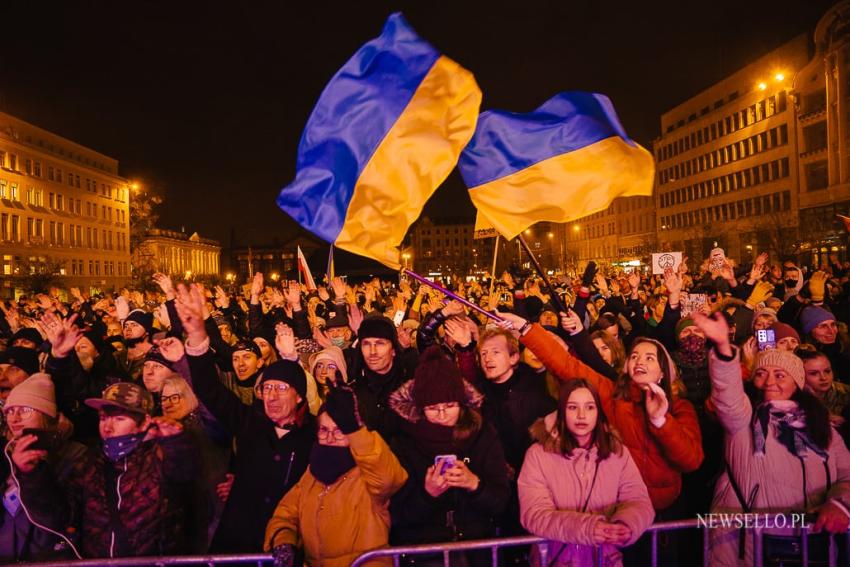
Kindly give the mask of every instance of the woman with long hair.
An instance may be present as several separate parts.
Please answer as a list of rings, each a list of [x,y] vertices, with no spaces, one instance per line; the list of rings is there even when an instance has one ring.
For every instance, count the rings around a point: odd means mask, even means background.
[[[774,349],[761,352],[757,357],[751,381],[756,390],[752,400],[745,395],[738,349],[730,343],[726,320],[716,314],[712,318],[696,313],[695,322],[715,345],[710,354],[710,374],[712,382],[712,401],[725,432],[725,452],[729,466],[717,483],[712,510],[716,512],[808,513],[807,521],[813,524],[809,541],[809,561],[827,561],[828,534],[818,532],[842,533],[847,531],[850,505],[850,454],[839,435],[833,433],[827,408],[807,389],[804,364],[800,358],[789,352]],[[753,564],[752,538],[742,539],[737,530],[711,530],[711,564],[719,565]],[[797,529],[766,530],[763,535],[763,546],[766,562],[800,562],[800,539]]]
[[[591,383],[582,378],[566,382],[561,392],[557,411],[537,421],[531,429],[536,442],[528,451],[518,480],[522,525],[532,533],[548,539],[548,565],[619,565],[621,560],[620,548],[634,543],[652,522],[654,511],[645,485],[631,455],[611,428],[602,406],[598,392]],[[534,565],[540,564],[533,555]]]

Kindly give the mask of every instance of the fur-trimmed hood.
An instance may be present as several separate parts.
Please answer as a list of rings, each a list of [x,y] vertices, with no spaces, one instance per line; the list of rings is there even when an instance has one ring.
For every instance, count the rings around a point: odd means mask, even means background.
[[[404,383],[389,396],[388,403],[391,409],[401,417],[411,423],[417,423],[423,416],[416,404],[413,397],[413,391],[415,379],[411,379]],[[470,408],[480,411],[484,396],[471,384],[465,380],[463,381],[466,397],[465,405]]]

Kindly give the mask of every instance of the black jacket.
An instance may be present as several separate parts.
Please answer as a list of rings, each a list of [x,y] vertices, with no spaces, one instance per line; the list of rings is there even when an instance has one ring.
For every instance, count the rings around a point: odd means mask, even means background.
[[[497,384],[480,376],[475,386],[485,395],[482,411],[486,422],[493,424],[500,438],[506,460],[518,474],[523,462],[526,450],[533,443],[528,429],[537,419],[555,411],[557,404],[548,392],[544,374],[539,374],[524,363],[520,363],[511,377],[505,383]]]
[[[212,352],[199,356],[188,356],[194,389],[200,400],[210,411],[236,438],[236,454],[234,460],[234,482],[220,522],[210,547],[212,553],[260,552],[263,547],[265,528],[277,505],[285,494],[301,477],[307,467],[311,448],[316,439],[315,420],[306,411],[302,425],[278,439],[274,424],[266,415],[261,405],[247,406],[218,380]]]
[[[393,451],[409,475],[407,482],[392,498],[390,506],[392,531],[391,544],[427,543],[495,537],[495,518],[500,515],[508,500],[510,492],[506,466],[501,444],[495,430],[485,420],[483,427],[463,451],[458,451],[456,455],[459,459],[467,460],[467,466],[481,480],[478,489],[473,492],[458,488],[451,488],[435,499],[424,490],[424,480],[427,469],[434,464],[434,457],[420,448],[413,437],[399,436],[392,445]]]

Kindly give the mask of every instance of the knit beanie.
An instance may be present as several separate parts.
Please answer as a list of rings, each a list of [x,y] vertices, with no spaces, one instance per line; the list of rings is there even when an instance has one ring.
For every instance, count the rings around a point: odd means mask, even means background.
[[[35,373],[12,389],[5,403],[5,407],[20,406],[30,407],[39,411],[53,418],[57,418],[57,407],[55,399],[55,390],[54,385],[49,375],[45,373]]]
[[[153,325],[153,314],[139,309],[135,309],[129,313],[127,317],[124,321],[125,324],[128,321],[133,321],[144,327],[150,337],[152,333]]]
[[[778,322],[769,328],[774,330],[775,335],[775,339],[778,343],[781,339],[792,337],[800,341],[799,335],[795,329],[789,325],[781,322]]]
[[[675,327],[675,335],[677,339],[681,333],[684,329],[691,326],[695,326],[694,319],[690,317],[686,317],[679,320]]]
[[[258,383],[260,385],[271,380],[280,381],[289,384],[300,395],[302,399],[306,400],[307,396],[307,381],[305,372],[303,368],[299,363],[288,360],[279,360],[269,365],[262,373]]]
[[[29,375],[31,375],[38,372],[40,367],[37,350],[23,347],[10,347],[5,350],[0,352],[0,364],[8,364],[19,368]]]
[[[440,347],[435,345],[428,348],[422,355],[414,374],[413,399],[416,405],[420,410],[427,406],[441,403],[456,402],[463,403],[466,399],[466,395],[462,377],[456,364],[444,354]]]
[[[397,335],[394,323],[386,317],[382,316],[369,316],[363,320],[358,331],[358,338],[361,340],[368,338],[377,338],[389,340],[395,343],[397,340]]]
[[[792,353],[775,349],[771,349],[760,352],[756,358],[755,367],[756,370],[767,366],[772,366],[781,368],[792,378],[799,389],[803,389],[805,385],[805,372],[803,363],[801,359]]]
[[[9,342],[9,345],[13,345],[15,341],[20,339],[27,340],[34,343],[38,348],[44,341],[44,339],[36,329],[29,327],[23,327],[13,334]]]
[[[145,357],[144,362],[154,362],[159,364],[173,371],[175,371],[174,363],[166,359],[163,355],[161,351],[158,346],[154,345],[146,354]]]
[[[802,329],[805,334],[809,334],[815,327],[824,322],[831,320],[835,321],[836,319],[832,313],[821,307],[817,306],[808,306],[801,312],[800,319]]]

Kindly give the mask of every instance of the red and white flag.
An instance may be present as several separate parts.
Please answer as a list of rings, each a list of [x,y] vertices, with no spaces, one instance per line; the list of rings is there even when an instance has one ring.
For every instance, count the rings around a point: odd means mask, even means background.
[[[297,248],[297,255],[298,269],[301,274],[308,291],[312,291],[317,289],[305,257],[299,245]]]

